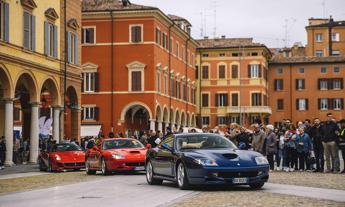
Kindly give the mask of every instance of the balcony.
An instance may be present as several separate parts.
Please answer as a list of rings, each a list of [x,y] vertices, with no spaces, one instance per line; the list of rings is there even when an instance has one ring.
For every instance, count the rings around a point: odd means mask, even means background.
[[[268,106],[231,106],[227,108],[227,113],[255,113],[268,114],[272,114],[272,109]]]

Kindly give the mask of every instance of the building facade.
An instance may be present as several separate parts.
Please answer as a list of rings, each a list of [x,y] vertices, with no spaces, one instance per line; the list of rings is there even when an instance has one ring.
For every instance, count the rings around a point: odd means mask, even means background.
[[[126,1],[121,2],[115,1],[105,1],[97,3],[89,0],[83,0],[82,21],[83,82],[82,93],[82,135],[97,135],[99,128],[106,137],[109,132],[121,132],[151,129],[157,131],[164,131],[166,126],[190,126],[195,125],[196,110],[195,95],[196,86],[194,65],[197,43],[190,35],[191,26],[188,21],[180,17],[165,14],[157,8],[131,4]]]
[[[56,141],[62,139],[61,125],[60,121],[62,113],[63,99],[62,86],[63,70],[60,63],[64,49],[61,45],[61,27],[63,27],[61,19],[62,13],[61,7],[62,3],[60,0],[48,1],[26,0],[16,1],[2,0],[0,3],[0,14],[1,18],[0,25],[0,97],[1,101],[0,108],[0,135],[4,136],[6,140],[6,149],[13,149],[13,137],[24,140],[28,140],[30,144],[30,162],[36,162],[39,151],[39,137],[45,138],[51,134]],[[12,150],[6,150],[6,165],[12,165]],[[75,93],[78,94],[78,89],[75,89]]]
[[[256,120],[267,121],[268,117],[271,113],[271,109],[268,104],[268,86],[267,82],[268,64],[271,55],[269,50],[265,45],[253,42],[252,38],[228,38],[224,37],[216,39],[207,39],[198,40],[200,44],[197,55],[198,75],[198,93],[197,100],[199,120],[199,126],[204,127],[227,126],[233,122],[248,126]]]

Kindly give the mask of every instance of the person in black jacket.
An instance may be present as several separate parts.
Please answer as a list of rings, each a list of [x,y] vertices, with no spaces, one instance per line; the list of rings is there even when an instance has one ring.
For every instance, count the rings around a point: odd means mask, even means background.
[[[250,147],[251,139],[251,134],[247,132],[245,128],[243,127],[241,127],[240,132],[238,135],[237,133],[236,140],[238,144],[238,148],[242,150],[246,150],[250,149],[251,145]]]
[[[323,131],[323,135],[322,144],[323,144],[326,161],[326,166],[327,168],[326,172],[332,172],[332,171],[336,173],[340,171],[339,166],[340,168],[339,156],[337,143],[338,143],[339,128],[335,122],[334,121],[332,113],[328,113],[327,115],[327,119],[326,123],[322,126]],[[331,158],[332,160],[332,169],[331,166]]]
[[[4,165],[5,157],[6,149],[5,138],[3,135],[0,139],[0,170],[3,169],[4,169]]]
[[[341,127],[339,139],[339,149],[341,150],[344,164],[344,168],[342,172],[340,173],[345,173],[345,119],[343,119],[339,122],[341,123]]]
[[[322,126],[319,118],[315,118],[313,127],[310,130],[310,136],[313,142],[313,146],[316,164],[316,170],[313,171],[315,172],[324,172],[324,151],[322,143],[323,132],[322,130],[323,126]]]

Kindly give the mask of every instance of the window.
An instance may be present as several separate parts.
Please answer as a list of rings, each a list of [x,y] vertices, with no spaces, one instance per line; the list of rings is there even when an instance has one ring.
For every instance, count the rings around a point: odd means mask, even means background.
[[[44,26],[45,31],[44,35],[45,47],[45,55],[57,58],[58,56],[58,27],[49,22],[45,21]]]
[[[142,42],[142,26],[135,26],[131,25],[130,27],[131,33],[131,42],[134,43],[138,43]]]
[[[191,51],[187,50],[186,59],[186,63],[189,64],[190,64],[190,52]]]
[[[338,50],[332,50],[332,56],[340,56],[340,51]]]
[[[156,29],[156,43],[159,45],[161,45],[161,32],[157,27]]]
[[[85,72],[87,73],[83,73],[83,82],[84,92],[94,92],[96,91],[95,89],[96,81],[97,77],[96,79],[96,73],[91,72],[93,73]]]
[[[252,115],[254,116],[250,116],[250,124],[254,124],[255,123],[259,120],[261,120],[261,117],[260,116],[256,116]]]
[[[24,25],[23,32],[24,37],[23,46],[26,50],[27,49],[35,51],[35,16],[34,16],[29,13],[25,11],[24,12],[24,22],[23,27]]]
[[[320,69],[321,74],[322,73],[323,74],[327,73],[327,68],[323,67]]]
[[[96,40],[95,42],[95,28],[83,28],[82,31],[82,43],[85,44],[95,44]]]
[[[228,94],[216,94],[216,106],[223,107],[228,106]]]
[[[170,77],[170,96],[174,97],[175,96],[174,91],[174,82],[173,77]]]
[[[219,53],[220,58],[221,57],[225,57],[225,53]]]
[[[299,72],[300,74],[304,74],[305,73],[305,69],[303,68],[299,68]]]
[[[219,65],[218,70],[218,78],[221,79],[225,79],[226,77],[226,70],[225,65]]]
[[[185,59],[185,49],[182,45],[181,50],[181,56],[183,62]]]
[[[168,89],[167,91],[168,84],[167,75],[164,75],[164,94],[167,95],[167,94]]]
[[[220,125],[227,125],[227,117],[223,116],[219,116],[218,118],[217,116],[217,124]]]
[[[69,32],[68,33],[68,63],[77,64],[78,62],[78,37],[75,33]]]
[[[210,117],[202,117],[202,125],[209,125],[210,123]]]
[[[318,57],[323,57],[324,55],[323,56],[323,51],[319,50],[317,50],[315,54],[317,58]]]
[[[131,91],[140,91],[144,90],[142,88],[142,72],[140,71],[132,71],[131,74]]]
[[[279,91],[283,90],[284,86],[283,81],[283,79],[275,79],[274,81],[274,85],[275,91]]]
[[[277,74],[283,74],[283,68],[278,68],[277,70]]]
[[[334,89],[338,90],[343,89],[343,79],[337,78],[338,79],[333,79],[333,83],[332,86],[333,84],[333,89]]]
[[[176,81],[176,98],[180,99],[181,97],[181,86],[179,81]]]
[[[333,73],[334,72],[335,73],[339,73],[340,71],[340,67],[334,67]]]
[[[252,54],[251,52],[251,56],[258,56],[258,53],[257,52],[253,52]]]
[[[160,94],[161,90],[161,76],[160,72],[157,72],[156,79],[156,84],[157,92],[159,92]]]
[[[202,79],[209,79],[209,67],[207,66],[202,66]]]
[[[232,79],[237,79],[238,77],[238,65],[232,65],[231,68],[231,75]]]
[[[308,110],[308,99],[296,99],[296,109],[302,111]]]
[[[173,50],[173,40],[174,39],[170,38],[169,45],[169,52],[171,53]]]
[[[262,97],[261,93],[252,93],[252,106],[260,106],[262,105],[262,101],[261,97]]]
[[[209,54],[208,53],[204,53],[203,55],[202,53],[202,57],[209,57]]]
[[[178,58],[180,54],[180,50],[179,52],[180,48],[179,50],[179,44],[180,43],[176,42],[176,55]]]
[[[284,100],[282,99],[278,99],[277,102],[277,110],[283,110],[284,108]]]
[[[202,94],[202,107],[209,107],[209,94]]]
[[[249,64],[248,71],[248,77],[251,78],[257,78],[261,77],[261,73],[259,64],[251,64],[250,66]]]
[[[239,106],[239,94],[237,93],[232,93],[231,96],[231,100],[232,98],[231,103],[232,101],[231,106]]]
[[[320,100],[320,109],[323,110],[328,110],[328,99],[324,98],[323,98],[321,99]]]
[[[163,38],[162,43],[163,48],[167,49],[168,47],[168,42],[167,39],[168,41],[167,36],[164,32],[163,34]]]
[[[8,42],[9,40],[9,4],[4,2],[0,1],[0,39],[5,41]]]
[[[240,124],[240,117],[238,116],[230,116],[230,123],[235,123]]]
[[[317,33],[315,36],[316,43],[317,42],[322,42],[323,40],[323,35],[321,33]]]
[[[328,80],[326,79],[319,79],[319,89],[322,90],[328,90]]]
[[[95,120],[95,107],[85,107],[83,108],[84,120]]]
[[[305,80],[303,79],[296,79],[296,90],[304,90],[305,88]]]
[[[344,99],[339,98],[335,98],[334,100],[333,98],[333,109],[335,110],[339,110],[343,109],[343,103],[344,105],[343,100]]]
[[[195,88],[192,88],[192,92],[191,97],[192,98],[191,103],[195,104],[196,102],[196,92]]]
[[[338,33],[332,33],[332,41],[338,42],[339,40],[340,42],[340,34]]]
[[[233,58],[234,57],[238,57],[239,55],[239,53],[232,53]]]

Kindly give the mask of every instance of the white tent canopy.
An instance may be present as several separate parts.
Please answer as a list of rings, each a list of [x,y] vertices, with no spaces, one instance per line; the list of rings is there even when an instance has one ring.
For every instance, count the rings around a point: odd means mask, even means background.
[[[101,128],[101,125],[82,125],[81,128],[81,137],[91,136],[94,137],[98,136]]]

